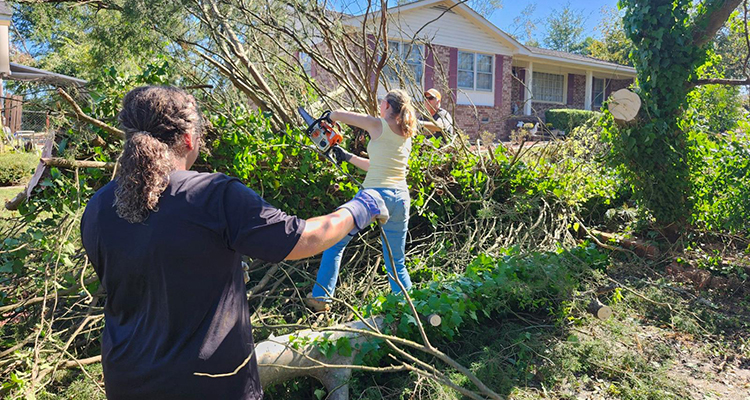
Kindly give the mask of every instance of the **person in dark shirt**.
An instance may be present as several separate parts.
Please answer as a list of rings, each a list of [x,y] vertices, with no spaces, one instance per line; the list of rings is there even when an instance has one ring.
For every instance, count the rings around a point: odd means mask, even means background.
[[[449,141],[453,138],[453,119],[449,112],[441,107],[441,93],[437,90],[433,88],[424,92],[425,98],[425,108],[432,117],[420,116],[419,123],[428,134],[440,139],[444,142]]]
[[[330,247],[351,232],[363,228],[375,218],[388,219],[385,203],[377,192],[364,190],[331,214],[306,220],[288,215],[272,206],[238,180],[219,173],[212,174],[189,171],[197,156],[202,129],[200,111],[193,97],[179,89],[168,87],[140,87],[125,95],[119,119],[126,136],[115,179],[96,192],[87,205],[81,221],[81,236],[86,253],[106,291],[105,324],[101,341],[105,388],[108,399],[199,399],[256,400],[262,397],[241,264],[242,254],[272,262],[309,257]],[[226,374],[222,377],[210,377],[203,374]]]

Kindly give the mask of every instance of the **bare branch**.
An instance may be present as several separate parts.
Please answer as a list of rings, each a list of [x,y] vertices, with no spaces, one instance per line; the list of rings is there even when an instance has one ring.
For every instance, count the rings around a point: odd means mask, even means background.
[[[82,110],[71,96],[62,88],[58,88],[57,92],[61,95],[65,101],[69,103],[73,109],[76,115],[83,120],[103,130],[112,134],[121,139],[125,140],[125,133],[121,130],[117,128],[111,126],[101,121],[87,115]]]

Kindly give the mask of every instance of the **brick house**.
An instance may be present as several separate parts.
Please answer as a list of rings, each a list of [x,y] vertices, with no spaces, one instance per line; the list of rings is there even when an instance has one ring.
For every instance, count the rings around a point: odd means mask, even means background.
[[[634,68],[575,54],[525,46],[492,24],[465,4],[452,0],[421,0],[389,9],[388,34],[391,57],[397,57],[403,67],[397,72],[390,67],[383,71],[379,94],[383,94],[390,88],[402,86],[417,98],[421,97],[421,91],[434,87],[443,93],[443,107],[453,114],[456,126],[475,139],[483,132],[488,132],[501,140],[507,140],[511,129],[520,120],[531,121],[544,118],[544,111],[551,108],[598,109],[611,92],[633,84],[636,73]],[[365,16],[350,16],[343,19],[344,24],[360,29]],[[366,20],[376,26],[380,12],[373,12]],[[408,77],[406,85],[398,84],[397,75]],[[325,79],[325,75],[317,78],[314,64],[310,69],[312,78]]]

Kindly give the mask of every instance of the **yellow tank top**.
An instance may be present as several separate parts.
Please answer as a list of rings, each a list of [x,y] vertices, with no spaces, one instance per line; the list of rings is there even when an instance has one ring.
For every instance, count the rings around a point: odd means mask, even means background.
[[[371,139],[367,147],[367,151],[369,156],[370,164],[366,177],[363,183],[363,187],[368,188],[377,188],[408,189],[406,178],[408,167],[408,159],[412,146],[411,138],[405,138],[393,132],[387,122],[381,118],[382,128],[382,134],[376,139]]]

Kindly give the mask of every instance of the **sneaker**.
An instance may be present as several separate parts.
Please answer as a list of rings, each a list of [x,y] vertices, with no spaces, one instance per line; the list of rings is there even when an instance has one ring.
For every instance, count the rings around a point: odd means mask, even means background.
[[[312,293],[308,293],[306,298],[303,300],[305,304],[316,312],[326,312],[330,311],[331,307],[330,302],[327,302],[313,298]]]

